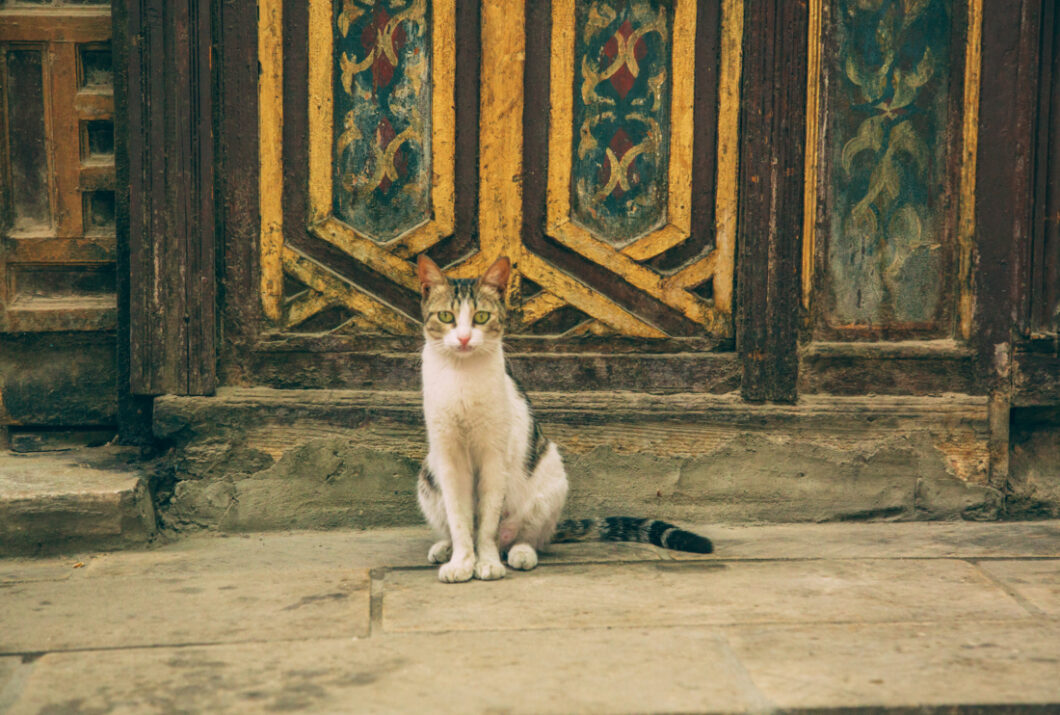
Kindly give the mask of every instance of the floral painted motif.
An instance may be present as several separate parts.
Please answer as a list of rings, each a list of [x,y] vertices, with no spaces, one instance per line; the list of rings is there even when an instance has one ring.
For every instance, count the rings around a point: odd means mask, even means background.
[[[572,213],[574,220],[599,237],[619,247],[656,228],[666,218],[670,87],[669,75],[672,4],[658,0],[593,0],[578,3],[575,48],[574,121],[575,133],[572,168]]]
[[[431,103],[429,18],[427,0],[336,0],[335,72],[335,169],[333,191],[336,215],[356,230],[381,242],[390,240],[429,220],[431,179],[429,129]]]
[[[831,182],[834,201],[828,264],[834,302],[830,319],[833,324],[884,326],[891,324],[926,324],[936,321],[945,287],[943,278],[947,156],[948,84],[950,69],[950,0],[837,0],[834,29],[839,48],[833,59],[830,123]]]

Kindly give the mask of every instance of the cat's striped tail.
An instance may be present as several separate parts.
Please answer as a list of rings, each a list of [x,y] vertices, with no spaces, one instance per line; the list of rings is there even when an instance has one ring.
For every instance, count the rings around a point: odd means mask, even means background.
[[[564,543],[594,541],[619,541],[647,543],[669,549],[694,553],[713,553],[713,544],[708,538],[682,529],[664,521],[652,519],[619,516],[593,519],[566,520],[559,523],[553,536],[552,543]]]

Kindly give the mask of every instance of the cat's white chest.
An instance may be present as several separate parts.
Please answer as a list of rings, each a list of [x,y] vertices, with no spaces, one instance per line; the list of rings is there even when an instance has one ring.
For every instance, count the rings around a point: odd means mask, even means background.
[[[424,410],[430,431],[473,431],[482,427],[492,427],[492,432],[502,427],[510,420],[510,406],[506,396],[507,388],[503,366],[464,364],[453,364],[446,360],[430,359],[425,355],[423,375]]]

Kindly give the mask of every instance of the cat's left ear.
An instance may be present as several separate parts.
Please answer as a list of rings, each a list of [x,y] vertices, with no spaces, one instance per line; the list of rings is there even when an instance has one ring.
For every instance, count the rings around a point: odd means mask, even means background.
[[[510,274],[511,265],[509,260],[505,255],[499,258],[488,268],[479,281],[479,286],[488,286],[494,288],[497,292],[499,296],[504,296],[506,287]]]

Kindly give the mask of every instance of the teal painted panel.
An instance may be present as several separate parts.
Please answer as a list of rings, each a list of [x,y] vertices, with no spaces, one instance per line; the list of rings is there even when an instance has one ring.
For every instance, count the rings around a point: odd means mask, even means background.
[[[378,241],[386,242],[429,220],[431,180],[430,136],[431,100],[431,63],[430,12],[427,0],[336,0],[334,118],[335,128],[333,191],[335,215],[358,231]]]
[[[673,3],[656,0],[594,0],[577,2],[573,116],[572,219],[597,236],[619,247],[660,226],[666,219],[671,82],[670,69]]]
[[[829,83],[826,167],[831,203],[827,208],[830,228],[826,267],[831,294],[826,318],[830,325],[932,329],[947,311],[951,240],[947,235],[950,188],[948,123],[951,64],[951,0],[839,0],[832,7],[832,45],[836,51],[826,58]]]

